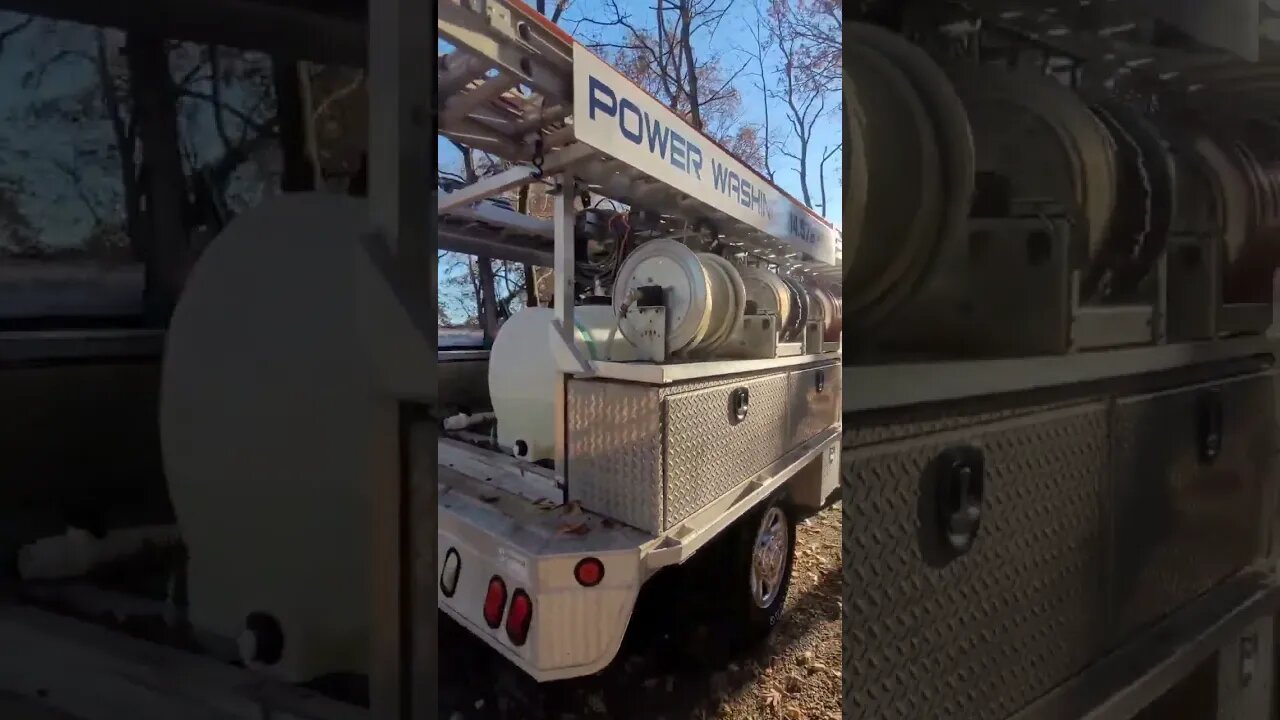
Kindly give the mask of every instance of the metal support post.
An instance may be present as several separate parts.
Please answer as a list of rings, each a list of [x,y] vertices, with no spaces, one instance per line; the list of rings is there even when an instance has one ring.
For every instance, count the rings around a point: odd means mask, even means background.
[[[369,462],[373,519],[370,691],[371,716],[377,720],[434,719],[438,708],[437,649],[438,610],[434,578],[437,536],[436,438],[424,438],[417,446],[428,449],[409,461],[407,422],[401,399],[373,378],[373,390],[386,396],[377,424],[380,430],[389,424],[394,430],[371,437]],[[436,304],[435,188],[428,170],[434,156],[436,73],[422,73],[422,64],[436,58],[436,41],[429,29],[436,20],[436,3],[419,0],[369,0],[368,37],[376,39],[369,49],[369,146],[370,200],[373,228],[390,245],[404,311],[420,320]],[[435,357],[437,337],[422,338]],[[433,366],[420,368],[423,373],[434,374]],[[414,399],[433,404],[435,397]],[[424,382],[434,388],[434,377]]]
[[[558,175],[559,186],[556,190],[554,213],[554,326],[560,345],[572,354],[575,347],[574,335],[575,319],[574,308],[576,259],[574,236],[575,214],[574,206],[576,177],[570,171]],[[568,500],[567,435],[567,404],[568,372],[562,364],[557,375],[556,410],[555,471],[558,482],[565,491],[565,500]]]

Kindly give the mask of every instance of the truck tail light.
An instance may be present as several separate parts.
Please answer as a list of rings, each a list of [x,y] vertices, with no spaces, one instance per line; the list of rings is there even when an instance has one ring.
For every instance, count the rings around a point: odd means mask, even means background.
[[[516,646],[521,646],[526,642],[532,621],[533,609],[531,598],[523,590],[517,589],[513,595],[506,623],[506,632],[511,642]]]
[[[576,581],[581,585],[588,588],[596,586],[603,580],[605,568],[600,560],[592,557],[587,557],[578,562],[574,569],[574,576]]]
[[[505,583],[500,577],[496,575],[490,580],[484,602],[483,613],[486,624],[492,629],[497,629],[501,624],[507,598],[507,589]]]

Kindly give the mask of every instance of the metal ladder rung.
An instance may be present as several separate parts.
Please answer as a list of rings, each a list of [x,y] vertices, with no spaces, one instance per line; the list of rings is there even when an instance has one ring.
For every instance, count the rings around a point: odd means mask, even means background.
[[[441,126],[447,130],[461,126],[468,127],[478,132],[481,127],[497,135],[518,142],[522,141],[527,133],[518,132],[516,125],[519,115],[509,110],[503,110],[496,106],[485,106],[467,113],[441,114]]]
[[[495,66],[462,48],[438,57],[437,94],[442,98],[451,96],[462,91],[472,83],[483,78]]]
[[[452,96],[446,101],[440,115],[441,122],[447,122],[467,116],[474,110],[490,103],[509,91],[517,84],[518,80],[504,73],[500,73],[497,77],[487,78],[481,81],[466,92]]]
[[[515,123],[516,131],[525,132],[537,129],[550,130],[557,129],[563,125],[571,110],[567,105],[554,105],[540,109],[533,109]]]

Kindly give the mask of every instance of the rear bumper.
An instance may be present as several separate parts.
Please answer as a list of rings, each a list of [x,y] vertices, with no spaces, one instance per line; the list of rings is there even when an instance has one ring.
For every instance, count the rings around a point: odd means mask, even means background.
[[[519,545],[520,531],[504,533],[487,528],[474,517],[452,512],[442,505],[439,522],[437,595],[440,609],[538,682],[548,682],[593,674],[605,668],[616,655],[628,625],[643,580],[640,546],[611,548],[607,544],[583,542],[581,551],[539,555],[533,548]],[[506,627],[512,600],[518,590],[528,595],[534,607],[526,641],[518,645],[512,641]],[[500,623],[492,628],[484,616],[485,596],[493,578],[500,578],[505,588]],[[593,587],[582,587],[574,577],[575,565],[588,556],[600,560],[605,569],[602,581]]]

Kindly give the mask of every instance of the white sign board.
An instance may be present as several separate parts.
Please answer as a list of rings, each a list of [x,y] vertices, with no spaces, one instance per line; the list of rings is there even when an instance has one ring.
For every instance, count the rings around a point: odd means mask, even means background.
[[[573,126],[576,139],[622,161],[664,183],[787,244],[816,261],[832,265],[838,264],[837,231],[805,206],[787,196],[584,47],[574,43],[574,93]]]

